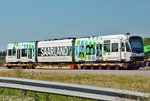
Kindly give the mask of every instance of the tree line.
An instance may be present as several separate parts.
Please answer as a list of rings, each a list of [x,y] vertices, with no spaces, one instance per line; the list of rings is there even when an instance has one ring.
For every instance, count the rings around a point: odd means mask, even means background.
[[[6,56],[6,51],[0,51],[0,56]]]

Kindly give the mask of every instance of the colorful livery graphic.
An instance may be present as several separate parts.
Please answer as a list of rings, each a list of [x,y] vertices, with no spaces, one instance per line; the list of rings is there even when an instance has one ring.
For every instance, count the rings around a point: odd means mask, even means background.
[[[128,36],[124,35],[120,34],[122,35],[112,35],[95,37],[81,38],[68,38],[43,41],[31,42],[20,43],[16,43],[8,44],[7,49],[7,53],[6,60],[7,64],[5,64],[6,67],[10,68],[17,65],[18,63],[22,66],[24,66],[28,67],[29,64],[32,65],[32,68],[36,68],[53,65],[69,65],[71,69],[76,68],[86,69],[89,68],[91,69],[96,68],[101,69],[105,67],[108,69],[112,68],[119,69],[137,69],[142,66],[143,61],[144,57],[144,51],[142,38],[138,36]]]
[[[144,46],[145,59],[144,60],[146,66],[150,66],[150,45],[146,45],[148,46]]]

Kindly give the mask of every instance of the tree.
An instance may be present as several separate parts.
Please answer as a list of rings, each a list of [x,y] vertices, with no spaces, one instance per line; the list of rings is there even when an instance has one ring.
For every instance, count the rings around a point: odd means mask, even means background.
[[[143,39],[144,45],[145,46],[150,45],[150,37],[146,37]]]
[[[6,52],[4,51],[0,51],[0,56],[6,56]]]

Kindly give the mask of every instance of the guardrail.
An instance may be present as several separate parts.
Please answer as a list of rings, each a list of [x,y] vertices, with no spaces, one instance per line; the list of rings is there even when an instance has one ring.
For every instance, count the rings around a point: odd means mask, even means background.
[[[48,93],[63,95],[77,97],[85,98],[90,99],[94,99],[108,101],[117,101],[124,100],[122,101],[129,100],[143,100],[141,99],[146,98],[147,99],[150,95],[149,93],[144,93],[131,91],[116,89],[107,88],[97,87],[89,86],[74,84],[65,83],[53,82],[44,81],[34,80],[18,78],[14,78],[0,77],[0,87],[3,88],[9,88],[25,90],[32,91]]]

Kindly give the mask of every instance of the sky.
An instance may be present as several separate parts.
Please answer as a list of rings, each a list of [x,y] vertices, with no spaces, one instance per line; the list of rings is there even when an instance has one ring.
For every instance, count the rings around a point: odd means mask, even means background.
[[[0,0],[0,50],[5,50],[7,45],[7,44],[15,42],[22,42],[42,40],[52,39],[57,38],[57,39],[67,37],[76,37],[99,36],[109,35],[116,34],[124,34],[129,32],[132,35],[138,35],[144,37],[150,37],[150,0]]]

